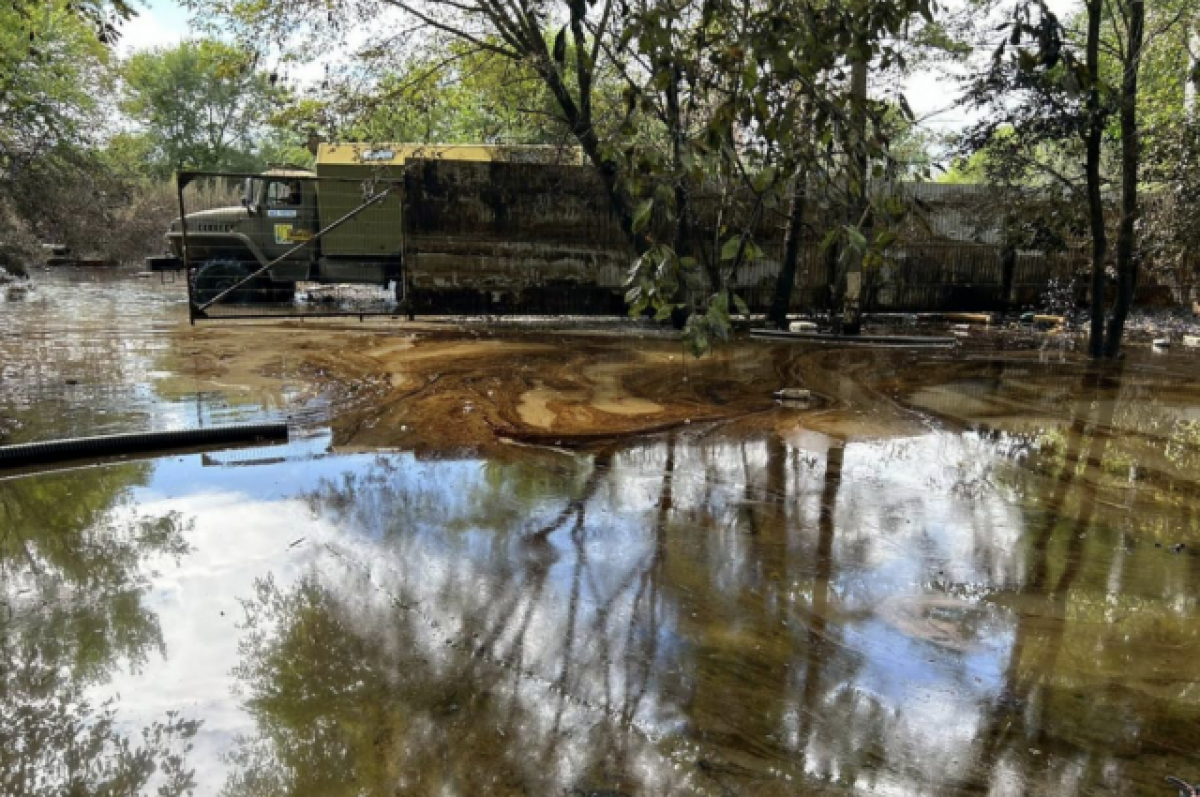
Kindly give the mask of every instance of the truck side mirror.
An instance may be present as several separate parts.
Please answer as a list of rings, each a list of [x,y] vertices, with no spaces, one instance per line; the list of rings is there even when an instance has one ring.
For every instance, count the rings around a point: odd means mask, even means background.
[[[243,193],[241,199],[241,206],[246,209],[251,216],[255,215],[255,207],[252,196],[253,186],[252,178],[246,178],[243,189]]]

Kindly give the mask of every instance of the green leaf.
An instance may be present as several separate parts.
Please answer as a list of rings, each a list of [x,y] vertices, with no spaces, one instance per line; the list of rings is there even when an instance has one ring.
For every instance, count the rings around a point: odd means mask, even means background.
[[[721,316],[728,316],[729,294],[727,291],[721,291],[713,297],[712,303],[712,307],[716,309]]]
[[[769,166],[757,172],[752,179],[752,185],[756,193],[761,193],[765,191],[773,185],[777,174],[777,169],[773,166]]]
[[[664,207],[673,209],[675,202],[674,192],[670,186],[665,183],[660,183],[655,189],[654,196],[654,200]]]
[[[855,227],[847,225],[844,228],[847,234],[850,245],[856,252],[861,253],[865,252],[867,248],[867,242],[865,236]]]
[[[640,316],[646,309],[649,305],[649,299],[643,295],[639,300],[631,304],[629,310],[629,315],[635,317]]]
[[[749,309],[747,304],[741,297],[736,294],[731,294],[735,308],[740,315],[749,315]]]
[[[688,321],[684,333],[684,340],[691,354],[698,359],[709,349],[709,338],[700,317],[692,316]]]
[[[757,65],[751,58],[747,63],[743,70],[742,76],[746,86],[751,87],[755,87],[758,82],[758,72]]]
[[[653,199],[647,199],[639,205],[633,217],[632,226],[634,233],[642,232],[648,226],[653,210]]]
[[[722,246],[720,256],[721,261],[730,261],[735,259],[739,250],[742,238],[742,235],[735,235],[727,240]]]

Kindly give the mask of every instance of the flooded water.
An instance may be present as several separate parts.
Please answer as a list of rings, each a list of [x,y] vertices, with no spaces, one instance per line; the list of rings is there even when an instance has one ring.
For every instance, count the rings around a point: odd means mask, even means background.
[[[278,378],[273,384],[223,385],[208,378],[202,365],[173,346],[173,331],[186,317],[186,298],[182,281],[163,284],[159,276],[138,280],[125,272],[61,269],[36,275],[33,289],[23,299],[0,302],[0,443],[17,443],[56,437],[184,427],[279,418],[304,406],[292,381]]]
[[[693,423],[571,450],[530,445],[429,447],[345,454],[322,432],[279,446],[90,467],[0,480],[3,688],[0,692],[0,794],[201,794],[210,795],[549,794],[1174,795],[1166,775],[1200,781],[1200,390],[1197,358],[1181,350],[1097,374],[1065,354],[822,350],[743,343],[732,359],[807,380],[825,399],[809,408],[751,408],[720,424]],[[181,311],[169,291],[129,284],[92,289],[128,291],[145,305],[148,324],[97,343],[86,333],[104,303],[43,306],[34,351],[109,349],[127,369],[95,403],[60,391],[25,397],[6,383],[3,408],[24,411],[21,428],[72,430],[110,407],[148,418],[189,402],[169,390],[138,403],[138,383],[170,383],[179,356],[165,331]],[[211,417],[277,413],[283,385],[259,387],[240,405],[214,399]],[[554,381],[528,377],[530,414],[555,406]],[[604,367],[603,401],[625,404]],[[6,347],[19,325],[3,321]]]

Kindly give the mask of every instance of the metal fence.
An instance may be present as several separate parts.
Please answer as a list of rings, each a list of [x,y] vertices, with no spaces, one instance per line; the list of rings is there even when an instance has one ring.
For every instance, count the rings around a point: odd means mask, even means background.
[[[186,265],[192,319],[440,314],[623,314],[626,275],[634,257],[594,169],[560,165],[427,160],[375,171],[363,179],[320,177],[296,168],[279,168],[257,176],[192,172],[179,176],[180,216],[168,236]],[[908,209],[893,226],[899,236],[878,267],[867,271],[863,301],[867,311],[972,310],[1039,304],[1051,286],[1075,286],[1077,300],[1086,288],[1087,250],[1077,241],[1063,241],[1056,247],[1015,249],[1002,247],[1002,225],[1012,223],[1013,213],[988,187],[903,184],[888,187]],[[836,209],[815,193],[809,198],[792,308],[821,309],[830,302],[829,256],[820,239],[838,221]],[[731,283],[755,312],[770,307],[782,256],[786,208],[775,208],[760,216],[754,230],[764,255],[741,268]],[[731,214],[719,215],[712,197],[694,197],[700,226],[730,225]],[[1175,301],[1184,301],[1193,269],[1183,268],[1171,291]],[[1036,221],[1039,199],[1027,199],[1021,210]],[[1147,283],[1141,287],[1143,297],[1164,287]],[[700,234],[710,245],[715,236]]]
[[[393,315],[400,312],[404,299],[402,181],[385,175],[365,180],[317,178],[303,169],[273,169],[263,175],[192,172],[179,175],[179,217],[168,232],[169,245],[184,262],[192,320],[241,318]]]

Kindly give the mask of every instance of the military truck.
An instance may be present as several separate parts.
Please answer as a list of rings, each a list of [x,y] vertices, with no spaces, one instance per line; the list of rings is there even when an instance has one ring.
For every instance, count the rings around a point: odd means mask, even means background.
[[[201,306],[218,298],[223,302],[278,302],[291,300],[298,282],[337,284],[396,285],[399,299],[404,260],[403,191],[404,165],[410,161],[458,161],[559,164],[581,164],[581,155],[577,149],[527,146],[379,144],[322,143],[317,147],[315,170],[286,165],[272,168],[260,175],[245,177],[240,190],[240,205],[188,212],[173,222],[165,237],[170,254],[148,261],[150,270],[160,270],[184,259],[186,245],[194,305]],[[209,174],[184,172],[179,174],[182,195],[189,184]]]

